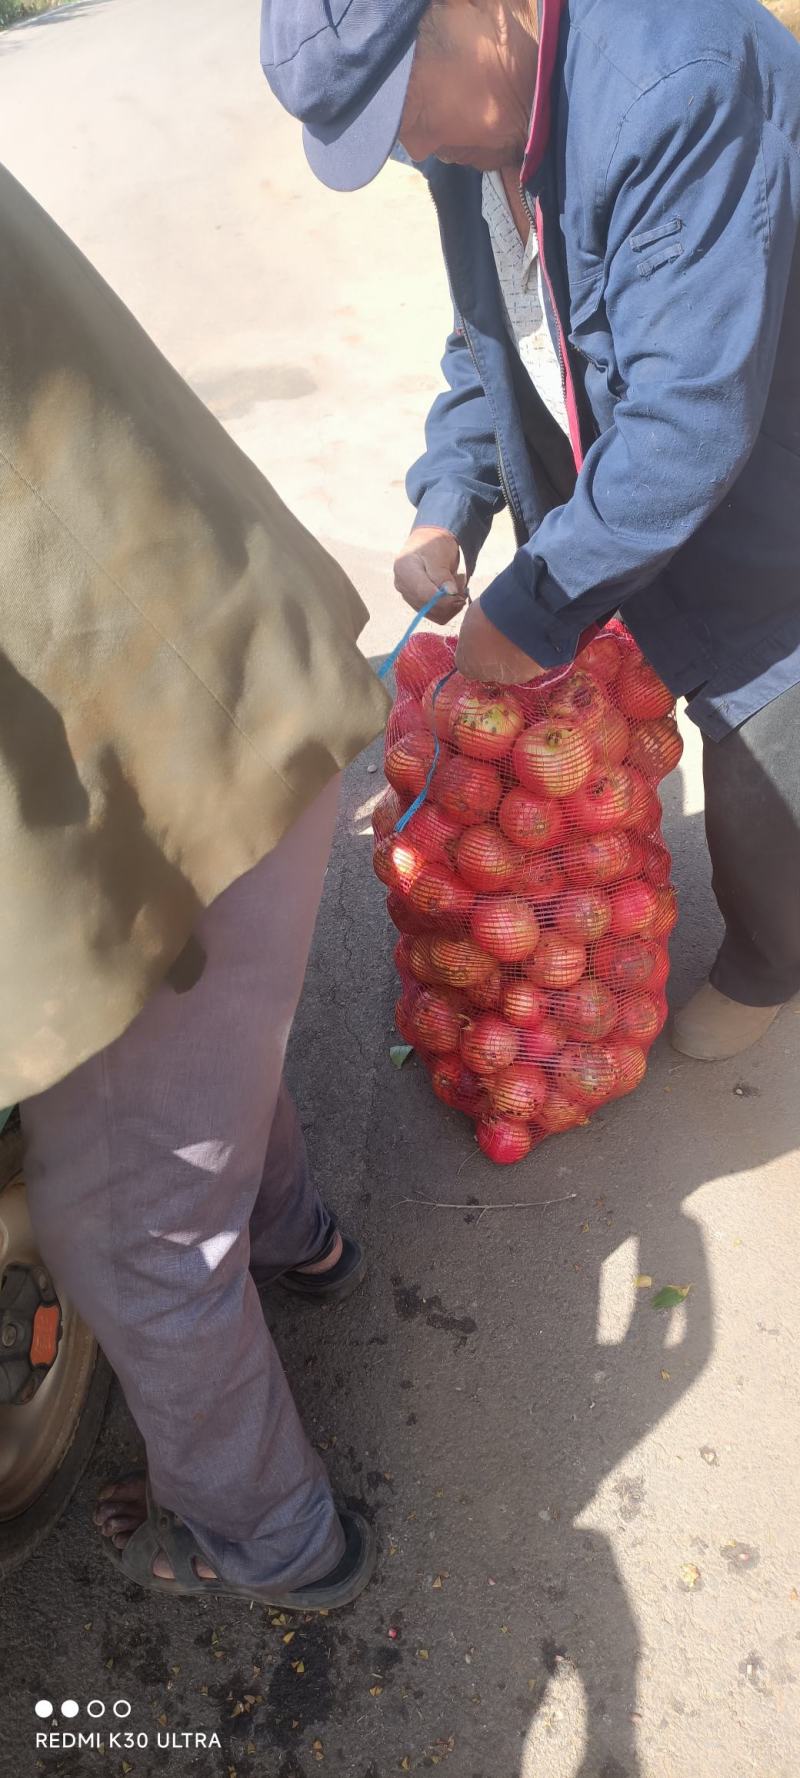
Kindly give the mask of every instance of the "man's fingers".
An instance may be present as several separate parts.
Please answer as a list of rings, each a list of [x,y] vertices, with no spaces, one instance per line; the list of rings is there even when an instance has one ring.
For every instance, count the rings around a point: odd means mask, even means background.
[[[437,604],[427,615],[429,621],[445,626],[463,610],[465,602],[465,594],[455,594],[441,599]],[[428,600],[423,600],[418,603],[408,599],[407,603],[413,603],[416,610],[422,609]],[[429,593],[428,598],[433,597],[433,593]]]
[[[429,603],[441,586],[448,588],[448,596],[440,600],[430,613],[431,620],[445,625],[462,610],[466,600],[465,579],[462,575],[449,575],[439,580],[434,579],[421,561],[406,557],[397,563],[395,571],[395,586],[407,604],[418,611]]]

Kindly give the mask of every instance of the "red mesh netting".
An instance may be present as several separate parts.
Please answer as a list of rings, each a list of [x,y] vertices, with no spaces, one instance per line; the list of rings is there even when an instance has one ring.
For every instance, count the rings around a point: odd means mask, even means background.
[[[586,642],[573,666],[522,686],[500,690],[468,682],[453,670],[455,639],[426,633],[413,636],[396,661],[397,697],[387,730],[385,772],[389,787],[374,810],[374,869],[389,891],[387,908],[400,936],[394,954],[402,985],[396,1011],[397,1030],[425,1062],[437,1097],[475,1120],[479,1145],[492,1160],[519,1161],[544,1137],[584,1124],[596,1108],[635,1089],[645,1075],[647,1052],[666,1021],[667,942],[677,917],[670,856],[663,843],[657,782],[678,764],[682,751],[672,697],[621,625],[613,623]],[[424,790],[435,755],[435,736],[441,749],[426,796],[401,833],[396,824]]]

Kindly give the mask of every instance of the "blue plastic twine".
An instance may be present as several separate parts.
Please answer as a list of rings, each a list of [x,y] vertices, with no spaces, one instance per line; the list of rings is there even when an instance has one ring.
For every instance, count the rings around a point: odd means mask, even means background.
[[[416,614],[406,631],[379,671],[378,676],[382,681],[388,676],[403,648],[413,635],[421,622],[425,619],[442,598],[449,595],[449,588],[441,586],[430,601]],[[396,824],[395,833],[402,833],[410,820],[426,801],[440,756],[441,750],[438,737],[434,734],[434,756],[423,788]],[[441,689],[453,675],[455,669],[451,669],[438,683],[434,692],[432,702],[434,706]]]
[[[419,625],[429,614],[443,597],[451,596],[450,589],[444,586],[440,586],[432,598],[414,617],[403,635],[378,672],[379,679],[384,680],[394,666],[400,653],[417,629]]]

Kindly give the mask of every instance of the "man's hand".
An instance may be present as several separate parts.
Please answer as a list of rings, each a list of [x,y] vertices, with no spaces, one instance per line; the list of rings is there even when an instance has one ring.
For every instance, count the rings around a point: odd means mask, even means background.
[[[479,602],[471,605],[465,616],[458,639],[455,663],[458,670],[468,679],[495,684],[524,683],[542,674],[545,670],[514,643],[510,642],[487,618]]]
[[[425,606],[442,585],[452,588],[452,595],[442,599],[430,614],[431,621],[444,625],[461,611],[466,601],[466,575],[459,571],[461,555],[458,541],[450,532],[436,528],[419,527],[413,531],[394,564],[395,587],[410,606],[417,611]]]

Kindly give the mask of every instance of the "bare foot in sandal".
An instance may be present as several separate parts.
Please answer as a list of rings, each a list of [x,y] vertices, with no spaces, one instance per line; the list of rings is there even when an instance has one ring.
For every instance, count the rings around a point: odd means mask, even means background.
[[[338,1513],[344,1544],[342,1556],[324,1577],[282,1592],[227,1582],[214,1573],[188,1526],[177,1515],[159,1507],[152,1499],[144,1471],[126,1476],[102,1490],[95,1509],[94,1522],[111,1548],[107,1554],[122,1575],[144,1588],[194,1596],[208,1593],[304,1611],[327,1610],[351,1603],[367,1585],[375,1566],[375,1539],[369,1524],[357,1513],[343,1508]]]
[[[148,1514],[146,1477],[142,1475],[123,1479],[104,1488],[99,1495],[93,1517],[94,1523],[104,1537],[109,1538],[117,1550],[123,1551],[131,1537],[146,1521]],[[168,1581],[174,1580],[174,1574],[166,1557],[161,1552],[154,1561],[152,1570],[154,1577]],[[216,1573],[201,1559],[197,1559],[194,1567],[200,1580],[216,1580]]]

